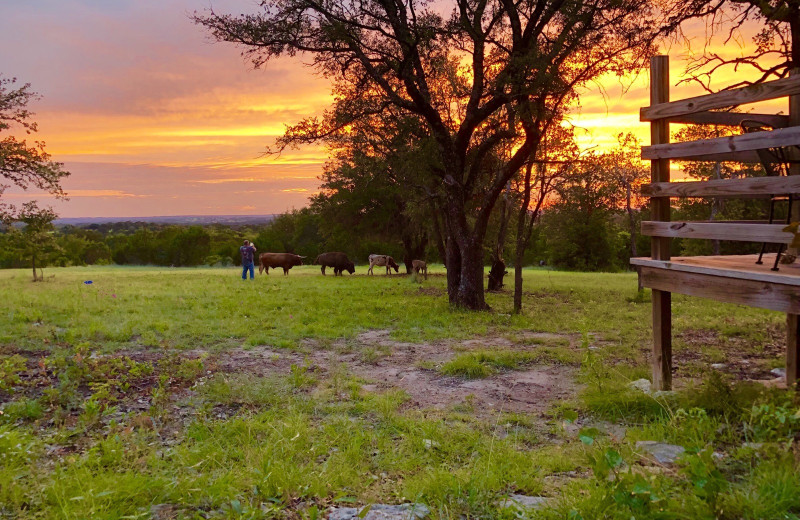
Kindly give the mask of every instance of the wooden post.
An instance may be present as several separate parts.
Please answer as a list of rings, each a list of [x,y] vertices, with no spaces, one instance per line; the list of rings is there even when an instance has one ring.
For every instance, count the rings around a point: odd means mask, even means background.
[[[800,379],[800,366],[799,362],[800,356],[800,329],[798,329],[799,316],[795,314],[787,314],[787,341],[786,364],[786,382],[787,388],[792,388],[793,385],[797,384]]]
[[[652,385],[654,390],[670,390],[672,385],[671,300],[671,292],[652,290],[653,343],[653,353],[652,364],[653,372]],[[650,106],[669,102],[669,56],[653,56],[650,63]],[[652,197],[651,202],[652,221],[670,221],[670,197]],[[651,145],[669,143],[669,121],[661,119],[651,122]],[[651,160],[651,182],[670,182],[670,161],[666,159]],[[666,237],[652,237],[651,242],[651,258],[658,260],[669,260],[671,239]]]
[[[786,370],[786,384],[788,389],[797,384],[800,377],[800,368],[798,362],[798,358],[800,358],[800,332],[798,329],[798,315],[791,314],[787,314]],[[789,96],[789,122],[790,126],[800,126],[800,95]],[[795,201],[793,205],[791,219],[793,221],[800,221],[800,202]],[[790,165],[789,172],[790,175],[800,175],[800,164],[794,163]],[[790,248],[786,253],[797,256],[799,251],[795,248]],[[800,74],[800,69],[793,69],[790,73],[792,76]]]

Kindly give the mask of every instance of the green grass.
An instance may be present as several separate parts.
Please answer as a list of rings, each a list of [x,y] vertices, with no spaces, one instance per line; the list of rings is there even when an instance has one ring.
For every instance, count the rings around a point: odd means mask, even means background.
[[[763,346],[775,340],[785,317],[777,313],[677,296],[673,300],[679,392],[655,398],[628,387],[629,381],[649,375],[650,307],[648,293],[638,294],[634,274],[594,274],[525,270],[524,313],[512,316],[510,292],[487,294],[493,312],[476,313],[452,310],[447,302],[443,269],[434,267],[427,283],[400,276],[321,276],[313,265],[294,269],[288,277],[273,274],[242,283],[237,269],[91,268],[47,269],[44,283],[30,283],[27,271],[0,271],[0,501],[0,518],[150,518],[156,504],[177,518],[320,518],[326,507],[419,501],[430,506],[433,518],[516,518],[516,513],[497,506],[510,493],[550,496],[547,508],[528,514],[534,518],[796,518],[800,511],[800,466],[796,439],[800,433],[800,409],[796,395],[708,374],[707,364],[745,354],[753,366],[775,367],[781,362]],[[388,381],[366,381],[345,361],[319,367],[310,359],[313,348],[378,369],[397,354],[390,345],[359,343],[359,334],[372,329],[389,330],[391,341],[451,345],[453,356],[417,362],[429,377],[492,378],[501,372],[555,365],[575,366],[575,395],[549,404],[549,414],[489,412],[470,395],[453,408],[422,408]],[[669,470],[652,470],[634,445],[638,439],[678,443],[688,448],[685,457]],[[216,364],[222,351],[261,352],[264,347],[275,367],[269,374],[245,366],[222,369]],[[624,439],[604,434],[603,420],[627,427]],[[460,340],[482,338],[477,349]],[[377,390],[365,391],[365,383],[382,383]]]
[[[442,365],[438,370],[445,375],[463,377],[469,379],[484,378],[503,370],[512,370],[521,368],[527,365],[545,362],[559,362],[566,363],[579,361],[571,351],[565,348],[558,349],[542,347],[533,351],[504,350],[479,350],[460,354]]]

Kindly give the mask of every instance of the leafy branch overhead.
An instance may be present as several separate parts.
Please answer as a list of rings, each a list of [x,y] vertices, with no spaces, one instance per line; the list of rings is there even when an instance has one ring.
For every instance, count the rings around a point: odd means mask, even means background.
[[[60,182],[70,174],[63,169],[63,164],[52,160],[51,156],[45,150],[45,143],[37,140],[30,142],[26,139],[21,139],[6,133],[16,128],[21,129],[27,135],[33,134],[38,130],[36,122],[32,120],[33,114],[28,107],[31,102],[37,100],[39,96],[30,89],[30,84],[16,86],[16,78],[6,78],[0,75],[0,177],[0,216],[7,220],[15,216],[19,209],[2,201],[2,193],[12,186],[25,190],[34,187],[58,198],[66,198]]]

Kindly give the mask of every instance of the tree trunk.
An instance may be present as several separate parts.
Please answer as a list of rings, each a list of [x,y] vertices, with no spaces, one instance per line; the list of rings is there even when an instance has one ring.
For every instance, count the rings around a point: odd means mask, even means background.
[[[447,265],[447,249],[445,245],[445,238],[443,234],[439,216],[440,212],[432,200],[430,204],[431,208],[431,213],[433,221],[433,227],[435,243],[438,252],[440,256],[441,261]]]
[[[507,225],[510,214],[508,210],[507,192],[500,201],[500,225],[494,250],[492,256],[491,265],[487,290],[490,291],[499,291],[504,285],[504,277],[507,273],[506,269],[506,265],[503,258],[503,253],[507,232]]]
[[[631,257],[637,257],[638,255],[636,241],[636,231],[635,220],[631,201],[632,197],[631,190],[631,185],[630,181],[626,181],[626,210],[629,218],[630,236],[630,245]]]
[[[484,270],[483,259],[483,251],[480,243],[477,244],[471,240],[460,247],[460,260],[461,264],[459,284],[457,288],[455,301],[450,301],[457,306],[473,310],[488,310],[489,308],[485,301],[483,283]]]
[[[447,259],[446,263],[449,301],[451,305],[472,310],[489,310],[485,302],[483,280],[484,273],[483,256],[483,244],[485,233],[477,230],[485,230],[485,220],[479,220],[474,223],[475,229],[471,228],[466,216],[467,212],[460,192],[456,189],[448,193],[447,204]],[[489,218],[485,213],[482,217]]]
[[[514,282],[513,313],[517,314],[521,312],[522,306],[522,297],[523,281],[522,272],[524,253],[528,243],[530,235],[528,231],[531,227],[526,226],[527,221],[531,195],[531,181],[533,164],[531,161],[526,167],[525,171],[523,199],[517,217],[517,230],[514,267],[515,271],[514,276]]]
[[[425,260],[425,251],[427,247],[428,239],[427,235],[424,233],[416,240],[414,239],[418,237],[403,236],[402,240],[404,249],[403,260],[406,268],[407,274],[411,274],[413,270],[412,260]]]

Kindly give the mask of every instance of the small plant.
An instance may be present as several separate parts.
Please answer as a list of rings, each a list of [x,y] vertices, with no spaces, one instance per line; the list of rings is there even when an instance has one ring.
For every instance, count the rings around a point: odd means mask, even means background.
[[[310,366],[310,361],[306,360],[302,366],[293,363],[290,368],[290,374],[288,379],[291,386],[297,389],[313,386],[316,382],[316,378],[309,374]]]
[[[6,403],[0,410],[0,421],[14,422],[18,420],[35,420],[41,418],[44,411],[40,401],[37,399],[22,399]]]
[[[0,360],[0,392],[11,392],[15,386],[21,384],[20,374],[25,370],[26,366],[25,359],[21,356],[17,354],[7,357]]]
[[[765,403],[752,406],[749,419],[746,423],[747,429],[751,434],[754,441],[787,441],[793,439],[800,430],[800,408],[793,406],[789,403],[779,404]]]

